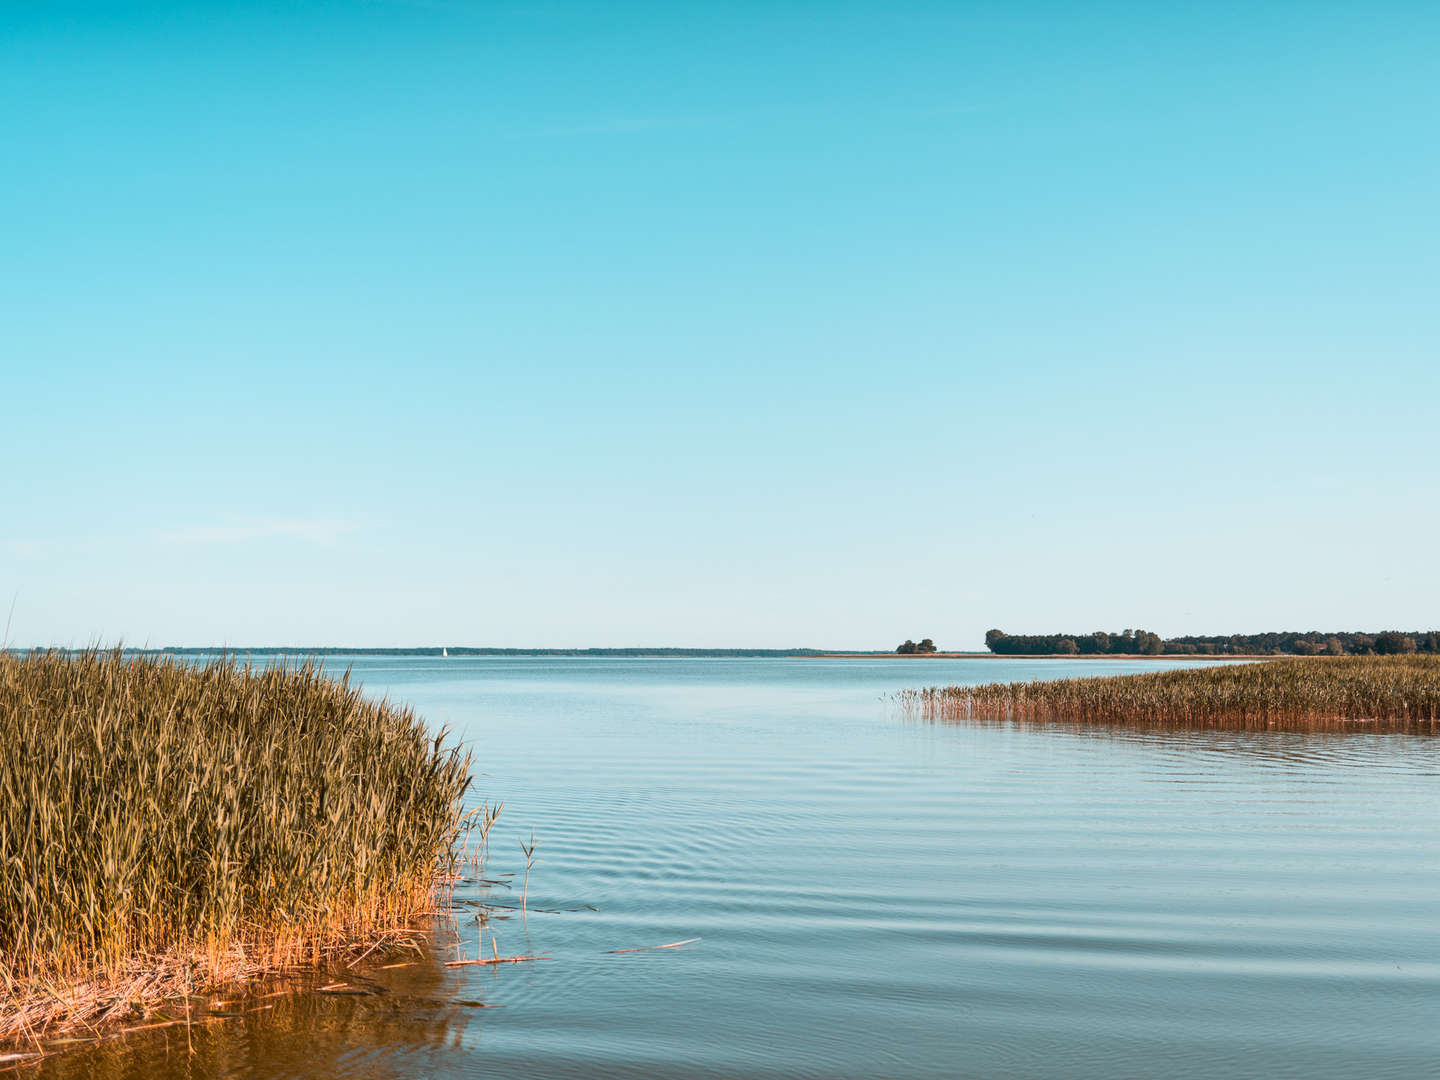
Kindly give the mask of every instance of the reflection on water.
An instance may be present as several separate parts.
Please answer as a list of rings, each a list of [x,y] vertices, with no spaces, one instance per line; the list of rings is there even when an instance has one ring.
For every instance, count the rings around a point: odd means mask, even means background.
[[[38,1071],[45,1076],[160,1077],[1029,1077],[1413,1077],[1432,1074],[1440,1052],[1440,844],[1435,837],[1440,739],[913,722],[886,706],[887,696],[907,685],[1156,669],[1156,662],[495,659],[358,661],[366,688],[412,702],[432,722],[450,724],[476,747],[480,797],[507,805],[491,839],[490,884],[462,884],[457,900],[494,905],[485,950],[552,957],[538,964],[444,969],[444,941],[429,963],[368,974],[386,991],[372,996],[278,999],[272,1010],[207,1026],[189,1053],[182,1028],[129,1038],[126,1046],[68,1052]],[[524,862],[518,845],[533,831],[538,845],[526,916],[518,911]],[[696,937],[701,941],[678,951],[612,952]],[[463,947],[474,956],[476,925],[460,918]]]
[[[386,959],[406,966],[342,973],[345,991],[287,993],[225,1003],[221,1016],[206,1019],[198,1001],[193,1023],[139,1031],[56,1054],[39,1069],[25,1072],[62,1080],[115,1080],[144,1077],[242,1077],[287,1078],[341,1076],[377,1080],[401,1080],[430,1074],[452,1060],[470,1025],[483,1023],[475,988],[443,967],[443,957],[433,955]]]
[[[998,719],[975,717],[923,718],[897,709],[898,720],[909,725],[1031,729],[1079,739],[1139,743],[1161,758],[1175,755],[1188,760],[1213,754],[1232,754],[1267,760],[1277,767],[1323,764],[1342,768],[1376,769],[1397,768],[1410,773],[1427,759],[1440,766],[1440,739],[1429,731],[1417,733],[1373,733],[1356,730],[1342,733],[1332,731],[1308,732],[1202,728],[1179,724],[1169,727],[1115,723],[1084,723],[1046,718]],[[1437,745],[1427,748],[1422,743],[1432,738]]]

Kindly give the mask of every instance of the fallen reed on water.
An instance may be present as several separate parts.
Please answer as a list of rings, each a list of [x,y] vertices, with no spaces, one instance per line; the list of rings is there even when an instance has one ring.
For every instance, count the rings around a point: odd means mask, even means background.
[[[320,960],[338,950],[380,940],[434,904],[434,893],[454,876],[470,756],[430,732],[410,710],[367,700],[344,679],[332,680],[312,663],[252,669],[222,658],[203,665],[95,650],[0,657],[0,1038],[139,1013],[155,1003]]]
[[[1142,674],[905,690],[895,696],[904,712],[927,719],[965,720],[1056,721],[1075,723],[1253,730],[1440,732],[1440,655],[1294,659]]]

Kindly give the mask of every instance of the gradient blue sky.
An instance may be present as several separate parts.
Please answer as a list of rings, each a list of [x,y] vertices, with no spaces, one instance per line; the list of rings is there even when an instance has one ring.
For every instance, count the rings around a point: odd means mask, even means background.
[[[248,5],[10,4],[0,10],[0,451],[0,607],[17,594],[11,643],[624,645],[891,647],[906,635],[977,647],[984,631],[1147,627],[1163,633],[1433,626],[1440,622],[1440,485],[1436,482],[1440,344],[1440,6],[1414,3],[604,3],[411,2]]]

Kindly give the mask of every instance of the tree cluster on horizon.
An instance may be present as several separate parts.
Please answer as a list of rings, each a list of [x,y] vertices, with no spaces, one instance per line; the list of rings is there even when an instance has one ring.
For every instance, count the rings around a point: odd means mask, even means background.
[[[986,648],[999,655],[1257,655],[1382,655],[1412,653],[1440,653],[1440,631],[1407,631],[1389,630],[1376,633],[1350,632],[1290,631],[1243,635],[1188,635],[1162,639],[1151,631],[1127,629],[1118,634],[1098,630],[1088,634],[1011,635],[992,628],[985,635]]]
[[[921,640],[918,644],[912,640],[908,639],[896,648],[895,652],[902,655],[921,654],[932,654],[938,651],[932,639],[928,637]]]

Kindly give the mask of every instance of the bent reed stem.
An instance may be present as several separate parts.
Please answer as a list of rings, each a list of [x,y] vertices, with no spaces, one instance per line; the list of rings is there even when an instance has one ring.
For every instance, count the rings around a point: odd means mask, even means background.
[[[317,962],[338,950],[369,942],[434,906],[434,894],[455,876],[464,795],[470,785],[470,756],[428,731],[410,709],[364,699],[345,677],[332,680],[313,662],[252,668],[225,657],[201,665],[94,649],[73,653],[0,654],[0,1025],[0,1038],[141,1012],[165,997],[194,993]]]

